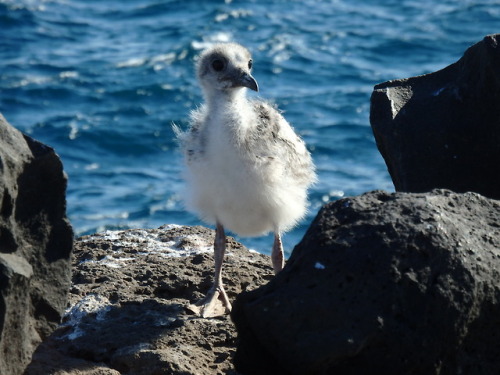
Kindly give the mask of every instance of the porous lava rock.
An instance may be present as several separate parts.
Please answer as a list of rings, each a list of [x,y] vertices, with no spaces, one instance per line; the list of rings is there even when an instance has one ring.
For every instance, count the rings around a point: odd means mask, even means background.
[[[67,303],[67,297],[70,285],[71,273],[70,257],[73,239],[72,229],[66,217],[66,199],[65,195],[67,180],[60,160],[53,149],[23,134],[14,128],[0,114],[0,374],[16,375],[22,374],[38,344],[58,326]]]
[[[214,231],[208,228],[168,225],[155,229],[142,229],[108,232],[78,238],[75,243],[72,287],[70,293],[70,304],[64,322],[37,351],[25,375],[107,375],[128,374],[139,375],[236,374],[232,362],[236,346],[236,331],[228,315],[219,318],[203,319],[190,312],[186,305],[201,299],[211,286],[214,270],[213,249]],[[246,249],[232,238],[228,236],[223,278],[228,296],[232,301],[237,294],[264,284],[273,277],[270,257]]]
[[[296,246],[283,271],[265,286],[239,295],[234,304],[232,315],[238,331],[238,347],[236,357],[236,369],[243,374],[292,374],[301,375],[324,374],[446,375],[467,374],[500,374],[500,202],[474,193],[460,194],[445,190],[436,190],[426,194],[373,192],[327,204],[318,214],[302,241]]]
[[[421,76],[390,81],[376,85],[372,94],[370,120],[377,145],[385,161],[397,191],[423,192],[438,188],[444,188],[459,192],[474,191],[491,198],[500,199],[500,180],[498,176],[500,158],[500,34],[488,35],[480,42],[470,47],[459,61],[439,71]]]

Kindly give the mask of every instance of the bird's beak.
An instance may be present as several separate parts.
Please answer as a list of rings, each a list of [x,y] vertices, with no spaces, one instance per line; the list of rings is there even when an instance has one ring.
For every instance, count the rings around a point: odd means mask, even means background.
[[[239,78],[238,82],[241,86],[246,87],[254,91],[258,92],[259,90],[258,84],[254,77],[248,73],[243,73]]]
[[[257,92],[259,91],[258,84],[254,77],[248,73],[247,73],[243,71],[238,71],[238,73],[227,78],[225,79],[229,79],[232,83],[232,87],[246,87]]]

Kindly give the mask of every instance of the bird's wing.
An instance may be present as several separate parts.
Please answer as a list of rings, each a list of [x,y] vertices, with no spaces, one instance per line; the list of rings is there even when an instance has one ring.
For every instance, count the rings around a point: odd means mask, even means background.
[[[191,112],[189,128],[186,132],[178,131],[176,135],[180,143],[188,164],[195,160],[204,153],[204,135],[202,131],[204,122],[205,111],[203,106]]]
[[[290,174],[296,181],[302,181],[305,185],[309,185],[315,180],[314,165],[310,154],[303,140],[298,136],[290,125],[277,109],[262,101],[254,101],[253,104],[255,112],[257,116],[257,124],[253,128],[254,134],[250,139],[254,141],[249,146],[254,148],[256,155],[272,159],[276,159],[285,166],[285,173]]]

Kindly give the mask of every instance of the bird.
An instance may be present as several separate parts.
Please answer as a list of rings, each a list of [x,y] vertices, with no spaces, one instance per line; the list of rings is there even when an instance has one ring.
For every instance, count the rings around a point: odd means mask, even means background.
[[[259,98],[247,98],[247,89],[259,92],[259,85],[252,75],[253,61],[250,51],[240,44],[230,42],[215,44],[202,51],[197,60],[196,75],[202,90],[204,101],[199,107],[191,112],[188,130],[182,131],[178,126],[175,130],[185,161],[184,176],[186,183],[185,203],[187,210],[196,214],[204,221],[215,226],[214,255],[215,268],[213,285],[203,299],[189,306],[190,310],[205,318],[223,315],[231,312],[231,304],[223,285],[222,268],[226,246],[226,229],[242,237],[263,235],[270,232],[275,233],[271,255],[273,270],[277,274],[284,268],[282,234],[293,227],[305,216],[308,204],[307,191],[316,182],[316,173],[312,157],[305,144],[275,105]]]

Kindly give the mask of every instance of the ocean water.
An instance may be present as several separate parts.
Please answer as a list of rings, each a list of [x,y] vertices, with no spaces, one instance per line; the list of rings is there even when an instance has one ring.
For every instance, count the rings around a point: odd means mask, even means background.
[[[369,122],[369,99],[374,85],[387,80],[425,74],[442,68],[458,60],[467,48],[489,34],[500,32],[500,1],[368,0],[297,1],[263,0],[246,1],[108,0],[0,0],[0,111],[13,126],[54,148],[62,159],[69,181],[67,194],[68,214],[76,233],[80,235],[112,229],[157,227],[167,223],[195,225],[201,222],[183,209],[181,169],[182,163],[171,128],[173,122],[185,128],[189,112],[201,103],[201,94],[193,73],[193,59],[204,47],[218,41],[236,41],[251,49],[254,59],[254,74],[261,88],[259,95],[276,103],[307,143],[318,169],[319,181],[310,192],[310,210],[303,222],[283,238],[288,253],[301,238],[320,207],[326,202],[376,189],[394,190],[392,183],[374,141]],[[244,244],[264,253],[270,253],[272,237],[242,238]]]

